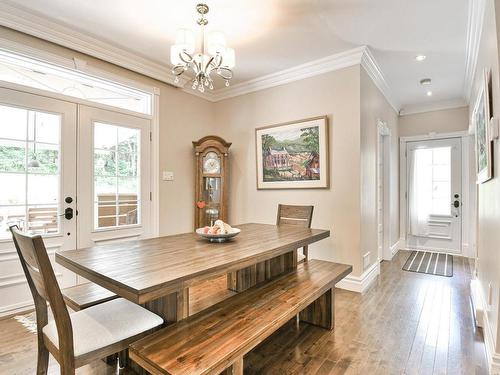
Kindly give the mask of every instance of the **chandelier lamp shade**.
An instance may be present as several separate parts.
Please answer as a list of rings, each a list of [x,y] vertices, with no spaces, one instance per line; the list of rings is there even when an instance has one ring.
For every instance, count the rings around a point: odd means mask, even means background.
[[[205,17],[210,8],[205,4],[197,4],[196,9],[200,16],[197,22],[201,29],[201,48],[197,53],[196,48],[196,40],[194,32],[189,29],[178,29],[176,37],[175,44],[171,46],[170,55],[171,62],[173,66],[172,72],[175,76],[175,82],[178,83],[180,76],[190,71],[194,72],[194,77],[192,80],[192,88],[204,92],[206,88],[213,89],[213,83],[212,74],[216,75],[225,81],[225,85],[229,87],[229,83],[233,76],[232,70],[235,65],[235,53],[234,49],[227,47],[225,37],[223,33],[218,31],[213,31],[208,34],[205,41],[205,26],[209,23]]]

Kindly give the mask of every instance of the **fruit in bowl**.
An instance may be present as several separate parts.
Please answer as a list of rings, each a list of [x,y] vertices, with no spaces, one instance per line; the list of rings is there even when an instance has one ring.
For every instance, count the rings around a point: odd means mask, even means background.
[[[240,229],[231,227],[229,224],[225,223],[221,220],[216,220],[213,226],[206,226],[202,228],[198,228],[196,231],[197,234],[205,238],[209,239],[213,242],[223,242],[230,238],[235,236],[240,233]]]
[[[208,234],[227,234],[231,233],[233,229],[229,224],[225,223],[221,220],[216,220],[213,226],[205,226],[203,229],[203,233]]]

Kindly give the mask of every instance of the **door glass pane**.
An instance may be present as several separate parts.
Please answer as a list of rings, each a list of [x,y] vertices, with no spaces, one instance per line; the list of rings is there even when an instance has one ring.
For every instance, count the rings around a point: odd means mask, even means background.
[[[140,161],[139,156],[140,130],[126,127],[101,123],[94,123],[94,228],[98,229],[138,224],[140,223],[140,176],[139,169]]]
[[[9,225],[16,224],[28,232],[40,234],[50,234],[59,232],[59,225],[60,169],[60,142],[61,116],[56,114],[0,105],[0,239],[11,238],[8,229]]]
[[[24,173],[0,173],[0,205],[25,205],[26,195],[25,189],[26,185],[26,177]]]
[[[411,178],[410,185],[410,215],[413,222],[421,222],[423,226],[427,225],[427,221],[430,215],[443,215],[447,216],[451,215],[451,147],[433,148],[417,149],[412,152]]]
[[[18,141],[2,139],[0,137],[0,172],[25,172],[26,156],[26,141]],[[0,125],[0,130],[2,127]]]

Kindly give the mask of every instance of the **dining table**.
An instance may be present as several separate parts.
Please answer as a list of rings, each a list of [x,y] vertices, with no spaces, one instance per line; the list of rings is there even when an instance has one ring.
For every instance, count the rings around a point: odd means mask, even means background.
[[[219,243],[211,242],[193,232],[131,241],[97,245],[89,248],[57,252],[55,256],[56,262],[79,275],[113,292],[119,296],[141,305],[159,315],[168,323],[174,322],[186,318],[189,314],[189,288],[203,281],[227,274],[228,288],[239,291],[273,278],[297,268],[297,249],[328,237],[330,230],[305,228],[294,225],[276,225],[251,223],[234,226],[241,230],[239,235],[225,242]]]

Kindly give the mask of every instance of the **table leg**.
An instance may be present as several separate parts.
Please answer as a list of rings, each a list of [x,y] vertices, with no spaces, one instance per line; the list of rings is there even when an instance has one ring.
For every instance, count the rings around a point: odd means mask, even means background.
[[[188,317],[189,313],[189,289],[185,287],[185,289],[151,301],[146,302],[143,306],[150,311],[151,311],[162,317],[166,323],[173,323]]]
[[[299,313],[300,321],[319,326],[326,329],[333,330],[334,326],[334,288],[331,288],[325,293],[311,304],[305,309]]]
[[[238,292],[241,292],[255,285],[275,278],[285,273],[287,273],[297,268],[297,250],[281,255],[271,259],[228,274],[227,277],[227,285],[228,289]]]
[[[154,300],[149,301],[143,304],[146,309],[155,313],[163,318],[165,322],[164,326],[186,318],[189,316],[189,289],[186,288],[182,290]],[[139,375],[147,375],[149,373],[132,360],[128,360],[128,352],[127,355],[127,368],[131,369]]]

